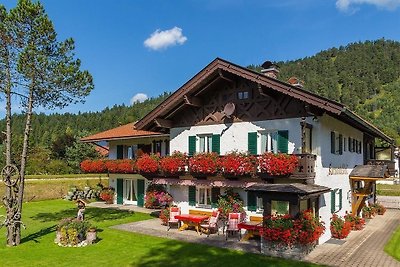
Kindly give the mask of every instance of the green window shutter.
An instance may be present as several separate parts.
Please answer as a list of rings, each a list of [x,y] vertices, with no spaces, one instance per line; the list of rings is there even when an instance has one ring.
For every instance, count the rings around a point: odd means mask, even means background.
[[[211,204],[212,208],[217,208],[218,203],[218,199],[220,195],[220,188],[218,187],[212,187],[211,190]]]
[[[278,131],[278,139],[277,141],[278,151],[282,153],[288,153],[288,141],[289,131],[285,130],[283,131]]]
[[[194,186],[189,186],[188,189],[188,193],[189,205],[191,206],[195,206],[196,204],[196,187]]]
[[[339,189],[339,210],[343,209],[342,208],[342,189]]]
[[[139,207],[143,207],[144,205],[144,194],[145,180],[141,179],[138,179],[137,182],[137,195],[138,193],[137,200],[137,204]]]
[[[123,204],[123,179],[117,179],[117,186],[116,190],[117,194],[117,204]]]
[[[342,155],[343,153],[343,138],[342,134],[339,134],[339,154]]]
[[[219,156],[220,154],[220,134],[216,134],[212,135],[212,152],[214,152],[218,154]]]
[[[257,209],[257,197],[255,193],[250,191],[248,191],[247,196],[247,209],[250,211],[256,211]]]
[[[117,159],[123,159],[123,145],[117,145]]]
[[[335,203],[335,198],[336,190],[337,189],[331,191],[331,212],[332,214],[335,213],[336,209],[335,208],[336,204]]]
[[[196,136],[189,136],[188,139],[188,154],[189,156],[193,156],[193,155],[196,151]]]
[[[335,154],[335,132],[331,131],[331,153],[334,154]]]
[[[352,149],[352,138],[350,137],[348,137],[348,150],[349,152],[353,152]]]
[[[248,135],[248,150],[251,155],[257,155],[257,132],[249,132]]]

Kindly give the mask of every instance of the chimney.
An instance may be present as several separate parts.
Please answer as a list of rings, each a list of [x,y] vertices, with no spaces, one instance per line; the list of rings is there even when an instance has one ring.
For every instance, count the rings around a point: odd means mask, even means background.
[[[262,64],[262,68],[261,73],[263,73],[265,75],[274,79],[278,79],[277,78],[279,71],[279,70],[278,66],[270,61],[266,61]]]
[[[296,77],[292,76],[294,77],[292,77],[288,79],[288,83],[291,84],[291,85],[301,89],[304,87],[304,81],[301,80]]]

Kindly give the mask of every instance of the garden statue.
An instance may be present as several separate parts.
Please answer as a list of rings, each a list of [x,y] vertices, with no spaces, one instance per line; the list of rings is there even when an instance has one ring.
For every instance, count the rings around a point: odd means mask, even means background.
[[[86,204],[82,199],[78,199],[77,202],[78,209],[77,218],[78,220],[83,221],[84,219],[84,215]]]

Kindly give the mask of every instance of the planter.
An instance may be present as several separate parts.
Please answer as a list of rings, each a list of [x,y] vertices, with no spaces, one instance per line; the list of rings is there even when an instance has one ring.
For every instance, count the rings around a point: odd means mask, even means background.
[[[257,175],[258,176],[262,179],[265,180],[274,179],[278,179],[289,178],[291,174],[281,175],[272,175],[268,173],[266,173],[258,172]]]
[[[139,172],[139,174],[146,178],[148,180],[152,180],[152,179],[160,176],[161,175],[157,172]]]
[[[309,244],[305,245],[299,244],[295,244],[292,246],[286,246],[279,243],[268,241],[263,238],[261,238],[261,253],[267,255],[267,256],[278,257],[289,259],[301,260],[302,259],[307,255],[315,248],[316,244],[316,243]]]
[[[87,244],[92,244],[96,241],[97,237],[97,232],[95,231],[88,231],[86,235],[86,240]]]

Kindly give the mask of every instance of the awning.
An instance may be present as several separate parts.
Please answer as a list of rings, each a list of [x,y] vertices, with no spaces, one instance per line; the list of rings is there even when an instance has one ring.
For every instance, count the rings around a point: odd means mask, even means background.
[[[389,177],[389,173],[388,170],[387,165],[358,165],[353,169],[349,176],[352,179],[362,178],[371,179],[383,179]]]
[[[246,191],[250,191],[275,193],[279,193],[294,194],[298,195],[300,199],[319,195],[332,191],[329,187],[313,184],[308,184],[293,183],[289,184],[257,184],[246,187]]]
[[[224,180],[207,180],[175,179],[160,178],[156,178],[152,180],[152,184],[171,185],[192,186],[200,186],[221,187],[227,187],[244,188],[255,185],[258,183],[256,182],[240,181]]]

